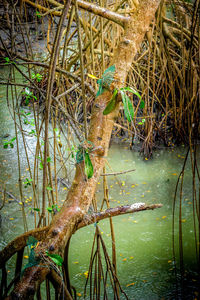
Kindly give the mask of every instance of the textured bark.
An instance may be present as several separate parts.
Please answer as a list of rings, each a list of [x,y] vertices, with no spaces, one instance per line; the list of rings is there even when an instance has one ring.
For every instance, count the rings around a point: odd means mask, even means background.
[[[116,207],[107,209],[107,210],[96,213],[83,215],[84,217],[81,222],[77,224],[76,228],[74,228],[74,233],[79,229],[94,223],[102,220],[106,218],[118,216],[123,214],[127,214],[132,213],[148,210],[152,210],[158,208],[160,208],[164,205],[160,204],[154,204],[148,205],[144,203],[133,203],[135,204],[129,205]],[[45,226],[47,227],[37,228],[29,231],[19,236],[9,243],[0,253],[0,268],[2,268],[4,263],[8,261],[15,253],[23,249],[27,244],[28,238],[31,236],[37,239],[38,241],[42,241],[45,237],[50,228],[49,226]]]
[[[82,220],[90,205],[95,192],[96,185],[105,162],[105,157],[107,156],[110,139],[114,122],[118,115],[119,109],[119,102],[113,112],[104,117],[103,112],[112,95],[112,90],[115,86],[119,88],[125,86],[126,78],[136,53],[153,18],[161,0],[141,0],[137,9],[131,17],[129,22],[125,24],[124,34],[115,52],[111,65],[115,64],[116,71],[115,78],[117,79],[113,84],[110,91],[107,91],[95,99],[91,120],[88,140],[95,144],[94,156],[91,158],[94,169],[94,175],[88,181],[84,175],[84,166],[82,162],[76,166],[76,171],[73,183],[61,210],[54,218],[44,241],[40,243],[36,250],[38,257],[47,250],[53,253],[62,253],[67,242],[71,236],[77,225]],[[45,268],[38,266],[27,269],[21,281],[16,286],[8,299],[32,299],[34,292],[49,272],[49,268]]]

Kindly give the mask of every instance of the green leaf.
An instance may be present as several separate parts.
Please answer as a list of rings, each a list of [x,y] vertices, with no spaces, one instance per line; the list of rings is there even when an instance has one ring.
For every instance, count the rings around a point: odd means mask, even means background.
[[[11,142],[10,144],[10,147],[13,148],[14,148],[14,146]]]
[[[8,57],[6,57],[4,58],[7,63],[11,62],[10,61],[10,58]]]
[[[39,11],[36,11],[36,16],[39,18],[41,18],[41,15]]]
[[[126,87],[119,89],[123,91],[128,91],[136,95],[136,97],[137,95],[139,99],[141,99],[141,95],[134,89],[130,87]]]
[[[134,109],[132,103],[130,99],[126,94],[124,91],[120,90],[122,96],[122,100],[124,107],[124,112],[126,117],[129,122],[131,122],[132,118],[133,120],[134,114]]]
[[[84,154],[85,169],[85,173],[88,179],[90,179],[93,175],[94,171],[93,170],[93,166],[88,153],[86,150]]]
[[[113,65],[111,66],[105,70],[102,76],[102,78],[97,80],[97,84],[99,85],[99,89],[96,95],[96,97],[97,97],[102,94],[105,90],[108,90],[110,86],[114,79],[115,69],[115,65]]]
[[[53,190],[52,187],[48,186],[45,188],[49,191],[52,191]]]
[[[48,207],[46,208],[48,212],[52,213],[53,209],[52,207]]]
[[[39,167],[40,170],[44,169],[43,168],[43,164],[44,163],[40,162]]]
[[[51,258],[56,265],[61,266],[62,266],[63,262],[63,258],[59,255],[55,254],[51,254],[47,251],[46,250],[46,255]]]
[[[51,157],[47,157],[47,163],[50,163],[51,161]]]
[[[145,104],[144,100],[141,100],[140,104],[140,108],[143,109],[145,105]]]
[[[33,236],[29,236],[29,237],[26,244],[29,246],[37,244],[38,240],[34,237]]]
[[[38,208],[33,208],[33,210],[39,212],[41,210]]]
[[[8,144],[7,143],[3,145],[3,148],[6,149],[8,148]]]
[[[16,137],[15,137],[10,140],[12,142],[16,140]]]
[[[113,111],[115,109],[116,103],[116,99],[118,91],[117,89],[114,89],[114,91],[111,99],[106,107],[103,112],[104,115],[106,115]]]

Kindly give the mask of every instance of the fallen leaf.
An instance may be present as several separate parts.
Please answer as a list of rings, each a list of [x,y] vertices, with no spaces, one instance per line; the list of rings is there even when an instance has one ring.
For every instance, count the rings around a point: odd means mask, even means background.
[[[134,283],[127,284],[126,287],[132,286],[136,283],[132,282]]]

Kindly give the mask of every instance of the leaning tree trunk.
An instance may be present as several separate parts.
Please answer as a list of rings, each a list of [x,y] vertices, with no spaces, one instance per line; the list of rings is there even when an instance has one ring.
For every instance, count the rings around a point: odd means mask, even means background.
[[[107,90],[95,99],[90,125],[88,138],[95,146],[91,160],[94,168],[94,173],[91,179],[86,179],[83,171],[84,167],[83,162],[76,165],[76,173],[70,190],[60,212],[54,217],[44,240],[40,242],[35,250],[37,257],[42,257],[47,250],[51,253],[63,254],[64,249],[66,244],[79,223],[87,212],[95,192],[96,185],[105,162],[105,158],[108,152],[109,144],[114,122],[118,115],[120,103],[119,101],[113,112],[107,115],[103,115],[103,111],[111,98],[113,89],[124,87],[127,75],[135,56],[148,29],[158,7],[160,0],[141,0],[135,7],[128,21],[124,25],[124,34],[115,52],[111,65],[115,65],[116,72],[114,81],[109,91]],[[32,299],[35,292],[51,270],[49,268],[45,268],[39,265],[26,269],[22,278],[14,288],[8,299]],[[134,1],[136,4],[138,1]]]

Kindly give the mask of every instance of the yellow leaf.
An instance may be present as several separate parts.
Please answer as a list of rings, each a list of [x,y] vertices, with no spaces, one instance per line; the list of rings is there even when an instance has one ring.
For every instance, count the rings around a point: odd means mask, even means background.
[[[136,186],[134,185],[130,186],[133,188]]]
[[[167,216],[162,216],[162,219],[165,219],[166,217]]]
[[[182,219],[181,222],[184,223],[186,222],[186,219]]]
[[[138,223],[138,221],[134,220],[133,223]]]
[[[93,79],[97,79],[95,80],[99,79],[95,76],[91,74],[87,73],[87,76]]]
[[[79,296],[80,298],[81,295],[82,294],[77,292],[77,296]]]
[[[133,259],[135,257],[131,256],[130,255],[129,259]]]
[[[13,216],[12,218],[11,216],[10,220],[14,220]]]
[[[172,173],[173,176],[177,176],[177,173]]]
[[[142,182],[142,184],[148,184],[146,182]]]
[[[145,160],[147,160],[149,159],[145,157]]]
[[[168,260],[168,263],[171,263],[172,261],[173,260]]]
[[[28,259],[28,256],[26,255],[23,257],[26,259]]]
[[[88,278],[88,271],[85,271],[84,274],[85,277]]]
[[[132,286],[136,283],[132,282],[134,283],[127,284],[126,287]]]
[[[76,261],[72,263],[77,264],[80,262]]]
[[[123,261],[126,261],[127,259],[128,258],[124,258]]]

